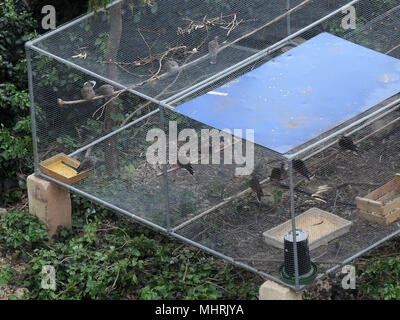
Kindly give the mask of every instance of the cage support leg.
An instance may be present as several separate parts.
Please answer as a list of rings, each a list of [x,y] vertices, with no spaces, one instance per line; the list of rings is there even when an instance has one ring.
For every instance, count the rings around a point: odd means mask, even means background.
[[[49,181],[43,179],[33,174],[27,177],[27,183],[29,206],[29,212],[37,216],[40,220],[44,222],[47,227],[49,237],[55,234],[58,226],[71,226],[71,200],[69,191]]]
[[[297,292],[287,287],[281,285],[273,281],[269,280],[265,281],[260,287],[259,292],[259,300],[302,300],[302,294],[301,292]]]

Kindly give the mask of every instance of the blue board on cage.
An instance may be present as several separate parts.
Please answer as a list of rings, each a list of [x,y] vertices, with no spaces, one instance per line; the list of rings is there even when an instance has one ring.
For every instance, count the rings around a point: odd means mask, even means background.
[[[400,92],[400,60],[361,46],[327,33],[322,33],[255,69],[214,90],[176,107],[175,111],[220,130],[254,129],[254,142],[280,153],[285,153],[367,110],[388,98]]]

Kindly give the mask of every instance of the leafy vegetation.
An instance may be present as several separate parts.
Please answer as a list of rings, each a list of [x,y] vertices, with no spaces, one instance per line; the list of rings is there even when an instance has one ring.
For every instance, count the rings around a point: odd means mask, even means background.
[[[0,124],[0,204],[3,202],[7,203],[20,200],[25,189],[25,179],[24,172],[28,172],[32,170],[32,161],[27,161],[27,159],[32,159],[32,152],[31,129],[29,115],[29,95],[24,91],[18,90],[14,84],[8,83],[0,84],[0,112],[2,116]]]
[[[0,287],[9,284],[12,280],[16,273],[15,271],[10,265],[6,264],[4,265],[0,265]]]
[[[400,300],[400,256],[396,256],[394,257],[386,257],[382,259],[373,259],[369,265],[363,269],[364,283],[363,281],[362,289],[369,298],[380,300]]]
[[[3,253],[10,251],[19,255],[26,259],[27,259],[26,253],[41,245],[48,237],[46,227],[42,222],[38,221],[37,217],[29,213],[20,211],[21,212],[9,212],[3,215],[0,221],[0,240],[3,249]]]
[[[74,196],[74,206],[77,210],[77,216],[71,229],[60,228],[53,241],[49,242],[43,225],[35,216],[22,212],[14,212],[3,215],[0,221],[0,245],[7,250],[18,250],[27,254],[22,256],[29,266],[18,280],[19,284],[27,288],[31,299],[119,299],[127,297],[134,299],[215,299],[219,298],[238,299],[255,299],[258,287],[262,281],[258,277],[243,273],[242,271],[206,255],[198,250],[184,246],[137,226],[133,227],[129,221],[114,222],[115,215],[80,198]],[[43,277],[41,271],[44,265],[53,265],[56,270],[56,290],[42,289],[41,284]],[[11,278],[12,272],[6,267],[0,273],[0,281],[6,282]]]
[[[32,18],[30,13],[28,13],[22,1],[16,0],[5,0],[0,2],[0,83],[12,82],[18,89],[23,89],[27,87],[26,65],[25,56],[24,43],[34,37],[34,31],[36,24]]]
[[[22,1],[5,0],[0,2],[0,120],[0,203],[11,203],[20,200],[25,189],[25,178],[23,173],[31,170],[32,161],[28,161],[32,156],[31,132],[29,116],[29,97],[26,90],[27,85],[26,66],[24,43],[35,35],[35,22],[25,8]]]

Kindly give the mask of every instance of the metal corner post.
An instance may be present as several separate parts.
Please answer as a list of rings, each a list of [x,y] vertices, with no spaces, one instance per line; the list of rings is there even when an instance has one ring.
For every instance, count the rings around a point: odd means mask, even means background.
[[[28,78],[29,91],[30,101],[30,113],[31,117],[32,137],[33,148],[34,162],[34,169],[35,173],[39,173],[39,168],[38,161],[39,163],[38,154],[37,139],[36,126],[35,107],[34,103],[33,86],[32,63],[31,65],[31,50],[28,43],[25,47],[26,53],[27,64]]]
[[[169,198],[168,177],[167,168],[167,164],[163,162],[162,166],[163,186],[161,190],[161,191],[165,197],[165,206],[166,224],[166,228],[168,233],[172,233],[171,224],[170,213]],[[165,118],[165,113],[164,106],[160,105],[159,104],[160,116],[160,122],[161,126],[165,133],[166,129],[167,131],[167,126]],[[167,159],[167,154],[165,154],[165,159]],[[165,151],[167,151],[167,147],[165,146],[166,147]]]
[[[291,158],[288,162],[289,185],[290,187],[290,205],[291,219],[292,225],[293,247],[294,262],[295,280],[295,290],[299,290],[300,286],[299,285],[299,274],[298,257],[297,246],[296,227],[295,218],[294,197],[294,190],[293,171],[293,167]]]

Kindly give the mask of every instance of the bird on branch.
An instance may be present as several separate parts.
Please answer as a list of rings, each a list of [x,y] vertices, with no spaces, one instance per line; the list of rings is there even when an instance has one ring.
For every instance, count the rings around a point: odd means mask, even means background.
[[[94,89],[93,89],[96,84],[96,81],[92,80],[89,81],[84,83],[83,87],[81,90],[81,94],[84,100],[89,100],[93,99],[96,95]]]
[[[108,84],[103,84],[105,85],[100,86],[98,90],[98,94],[104,96],[110,96],[114,94],[114,87],[112,85]]]

